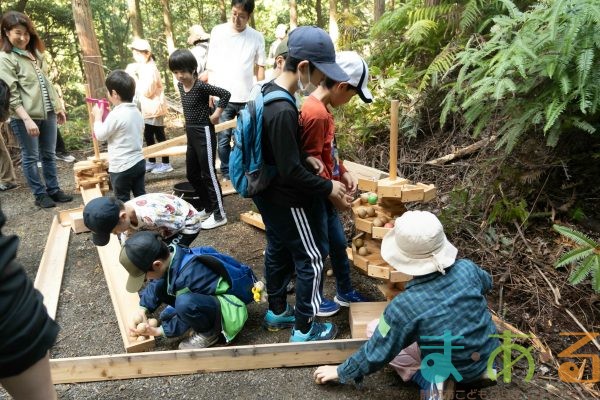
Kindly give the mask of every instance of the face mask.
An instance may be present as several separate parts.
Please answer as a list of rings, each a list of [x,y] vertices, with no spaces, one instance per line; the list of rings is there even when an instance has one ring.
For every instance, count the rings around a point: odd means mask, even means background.
[[[302,95],[307,96],[311,94],[317,88],[311,81],[310,69],[309,67],[308,74],[308,84],[304,85],[300,77],[297,82],[298,90]]]

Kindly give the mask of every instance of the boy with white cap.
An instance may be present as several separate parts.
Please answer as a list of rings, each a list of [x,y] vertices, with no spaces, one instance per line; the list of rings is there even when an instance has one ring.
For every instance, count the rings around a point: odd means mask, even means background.
[[[414,277],[406,286],[406,290],[395,297],[383,312],[376,330],[368,341],[355,353],[339,366],[321,366],[314,373],[315,380],[319,384],[334,380],[344,383],[351,381],[361,382],[364,376],[381,368],[414,342],[418,344],[423,362],[419,359],[417,363],[421,368],[410,377],[429,398],[434,398],[442,383],[451,375],[454,381],[468,383],[480,381],[485,375],[489,356],[499,345],[498,340],[489,336],[496,334],[496,328],[488,311],[485,295],[492,287],[491,276],[468,259],[456,259],[457,249],[447,240],[440,222],[433,214],[425,211],[408,211],[396,220],[394,228],[383,239],[381,253],[384,260],[397,270]],[[450,354],[446,354],[446,345],[450,346]],[[447,360],[440,360],[445,355],[449,356]],[[440,365],[438,361],[449,361]],[[427,361],[435,361],[433,366]]]
[[[324,166],[318,174],[325,179],[339,181],[344,184],[349,194],[357,189],[357,183],[351,175],[344,167],[339,158],[335,137],[335,125],[333,115],[329,110],[327,106],[338,107],[348,103],[353,96],[358,94],[362,101],[366,103],[371,103],[373,98],[367,86],[368,78],[368,66],[359,54],[353,51],[344,51],[336,53],[336,63],[351,77],[348,81],[340,82],[327,77],[312,94],[305,99],[301,109],[302,137],[303,150],[309,155],[319,160]],[[327,229],[330,251],[331,262],[336,280],[337,293],[333,301],[323,297],[317,316],[328,316],[337,313],[341,306],[349,307],[350,303],[367,301],[368,300],[353,288],[350,279],[350,267],[346,251],[347,243],[343,227],[339,218],[335,205],[328,201],[326,203],[327,221]]]
[[[290,341],[309,341],[333,339],[338,331],[333,323],[318,323],[313,321],[321,302],[321,293],[323,261],[328,252],[328,243],[326,234],[324,201],[326,197],[342,199],[346,191],[343,183],[324,179],[314,174],[305,163],[305,156],[301,149],[298,110],[291,101],[279,100],[266,104],[263,111],[262,153],[266,163],[276,167],[277,174],[266,189],[253,198],[266,226],[267,244],[265,255],[265,274],[269,305],[263,324],[269,331],[293,327]],[[288,53],[283,72],[274,80],[265,84],[262,90],[264,95],[278,91],[287,91],[291,95],[298,90],[308,91],[311,85],[316,87],[326,76],[338,81],[348,80],[348,76],[336,63],[334,46],[328,34],[319,27],[297,27],[288,35]],[[287,303],[287,286],[294,270],[296,271],[296,309]]]

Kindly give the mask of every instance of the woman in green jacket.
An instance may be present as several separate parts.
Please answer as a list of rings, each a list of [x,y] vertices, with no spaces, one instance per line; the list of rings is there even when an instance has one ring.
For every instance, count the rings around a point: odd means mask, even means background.
[[[59,188],[55,159],[55,150],[57,135],[57,124],[65,123],[66,115],[56,92],[46,75],[47,66],[43,58],[45,47],[28,16],[17,11],[7,11],[2,17],[0,24],[0,76],[8,84],[11,93],[10,104],[11,120],[10,125],[18,140],[21,148],[23,173],[35,197],[35,204],[44,208],[54,207],[56,202],[68,202],[72,200],[72,196],[66,194]],[[40,158],[42,163],[43,182],[37,167],[37,162]]]

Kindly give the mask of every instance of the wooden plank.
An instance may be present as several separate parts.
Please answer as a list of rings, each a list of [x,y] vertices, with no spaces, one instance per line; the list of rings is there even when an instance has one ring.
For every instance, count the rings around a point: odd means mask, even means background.
[[[389,277],[389,281],[394,283],[399,282],[406,282],[411,280],[412,276],[402,273],[399,271],[397,271],[392,268],[390,271]]]
[[[393,229],[394,228],[377,227],[373,226],[372,231],[372,236],[373,238],[382,239],[387,233]]]
[[[221,187],[222,191],[222,195],[225,196],[232,194],[237,193],[230,180],[225,180],[220,182]]]
[[[357,184],[358,189],[359,189],[366,192],[377,192],[377,180],[373,179],[369,179],[361,178],[359,176]]]
[[[145,158],[150,158],[171,157],[185,155],[187,151],[187,145],[183,145],[179,146],[174,146],[149,154],[145,154]]]
[[[381,293],[385,296],[386,300],[391,300],[398,294],[402,291],[404,287],[403,283],[400,282],[395,284],[396,283],[386,282],[388,283],[381,284],[377,286]],[[395,286],[397,285],[401,287],[401,288]]]
[[[390,302],[361,302],[359,303],[351,303],[349,313],[349,322],[351,330],[351,335],[353,339],[367,339],[366,330],[368,323],[375,319],[380,317],[387,306]]]
[[[252,211],[248,211],[250,212],[241,213],[240,215],[240,219],[244,222],[263,230],[265,230],[266,229],[261,216],[260,214]]]
[[[362,178],[371,180],[374,179],[378,180],[387,177],[389,173],[374,168],[353,162],[344,159],[343,163],[344,167],[357,179]]]
[[[61,225],[71,227],[74,233],[90,232],[89,230],[85,225],[83,221],[83,207],[76,208],[65,210],[59,211],[58,218]]]
[[[54,359],[50,361],[52,379],[54,384],[100,381],[201,373],[211,372],[309,366],[325,364],[337,364],[342,362],[358,349],[366,341],[362,339],[343,339],[339,340],[296,343],[285,343],[239,346],[231,346],[192,350],[182,350],[151,352],[135,354],[125,354],[72,358]]]
[[[70,230],[70,226],[63,226],[59,221],[58,217],[54,216],[45,247],[34,283],[34,287],[42,293],[43,297],[43,302],[51,318],[55,319],[65,263],[69,240]]]
[[[109,243],[105,246],[97,246],[99,257],[101,262],[111,298],[116,315],[119,328],[126,352],[130,353],[135,352],[144,351],[154,347],[155,343],[153,337],[143,341],[138,341],[128,335],[128,322],[139,308],[139,295],[136,293],[131,293],[127,292],[125,287],[128,275],[127,271],[122,267],[118,260],[121,248],[120,244],[116,235],[111,233]],[[101,197],[101,191],[97,187],[92,189],[82,189],[82,195],[85,203],[97,197]]]
[[[410,185],[406,184],[408,185],[403,185],[401,198],[402,202],[423,201],[424,197],[424,188],[416,185]]]

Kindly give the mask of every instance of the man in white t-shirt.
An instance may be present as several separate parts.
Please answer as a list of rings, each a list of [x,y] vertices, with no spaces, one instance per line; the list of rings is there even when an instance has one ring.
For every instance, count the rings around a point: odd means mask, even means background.
[[[254,76],[256,65],[256,81],[264,80],[266,58],[265,53],[265,43],[263,35],[248,25],[254,8],[254,0],[231,0],[231,21],[218,25],[213,28],[210,35],[211,39],[207,61],[207,74],[201,78],[208,79],[209,84],[226,89],[232,94],[228,105],[221,114],[220,121],[224,122],[234,118],[245,105],[249,98],[250,92],[255,81]],[[218,133],[218,152],[221,163],[221,171],[223,178],[229,179],[229,168],[228,168],[232,130],[230,129]]]

